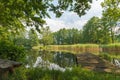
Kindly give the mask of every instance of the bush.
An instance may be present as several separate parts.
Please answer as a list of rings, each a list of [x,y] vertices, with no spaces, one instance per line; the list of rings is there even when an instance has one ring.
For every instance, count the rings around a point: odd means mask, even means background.
[[[16,68],[14,73],[13,74],[9,74],[8,77],[8,79],[6,80],[27,80],[26,73],[26,72],[29,70],[24,67],[19,67],[21,68]]]
[[[13,43],[6,40],[2,41],[0,41],[0,58],[12,60],[16,61],[20,61],[25,59],[25,49],[21,46],[17,46],[13,44]]]

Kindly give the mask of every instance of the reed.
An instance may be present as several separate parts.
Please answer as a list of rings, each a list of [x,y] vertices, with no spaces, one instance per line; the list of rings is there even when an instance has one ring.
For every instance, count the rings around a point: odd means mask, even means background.
[[[47,50],[54,51],[59,51],[70,52],[76,54],[83,53],[84,52],[88,52],[98,54],[102,52],[103,53],[107,53],[111,54],[118,55],[120,54],[120,43],[115,43],[113,44],[100,45],[96,44],[81,44],[67,45],[51,45],[47,46]]]
[[[113,43],[115,44],[102,45],[101,48],[102,46],[102,50],[105,54],[106,53],[117,55],[120,55],[120,43]]]
[[[99,53],[100,50],[99,45],[95,44],[75,44],[73,45],[50,45],[46,48],[49,50],[54,51],[60,51],[71,52],[75,54],[86,52],[97,53],[95,54]]]

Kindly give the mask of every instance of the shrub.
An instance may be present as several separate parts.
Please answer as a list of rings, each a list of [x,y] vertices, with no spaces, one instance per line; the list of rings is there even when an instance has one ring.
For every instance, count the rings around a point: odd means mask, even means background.
[[[20,61],[25,59],[25,49],[21,46],[17,46],[13,44],[13,43],[6,40],[2,41],[0,41],[0,58],[2,58],[16,61]]]
[[[8,77],[8,79],[6,80],[27,80],[26,72],[29,70],[24,67],[19,67],[21,68],[16,68],[14,73],[13,74],[9,74]]]

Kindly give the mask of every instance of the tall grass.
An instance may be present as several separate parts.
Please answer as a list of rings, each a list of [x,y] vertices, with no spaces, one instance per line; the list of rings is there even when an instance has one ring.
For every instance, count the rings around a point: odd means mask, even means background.
[[[95,44],[76,44],[74,45],[50,45],[46,48],[49,50],[56,51],[62,51],[71,52],[76,54],[84,52],[90,52],[95,53],[99,53],[100,50],[99,45]]]
[[[120,43],[115,43],[113,44],[103,45],[101,46],[102,50],[102,52],[111,54],[118,55],[120,54]]]
[[[77,54],[80,53],[84,52],[88,52],[97,54],[102,52],[103,53],[107,53],[111,54],[118,55],[120,54],[120,43],[115,43],[113,44],[102,45],[92,44],[82,44],[68,45],[51,45],[47,46],[48,51],[49,50],[56,51],[65,51]]]
[[[73,69],[71,70],[67,70],[64,72],[62,72],[58,70],[52,70],[39,68],[35,68],[27,69],[26,73],[25,74],[23,70],[25,69],[18,70],[21,71],[16,73],[18,74],[12,75],[10,78],[9,76],[9,80],[120,80],[120,78],[119,74],[109,73],[102,73],[94,72],[84,69],[80,67],[73,67]]]

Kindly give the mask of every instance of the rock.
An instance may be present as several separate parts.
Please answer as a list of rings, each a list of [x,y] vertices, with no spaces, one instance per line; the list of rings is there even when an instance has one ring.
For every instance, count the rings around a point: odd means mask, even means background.
[[[12,74],[13,73],[15,68],[20,66],[23,65],[19,62],[17,62],[9,60],[0,59],[0,80],[5,79],[6,80],[6,79],[8,75],[8,73]]]
[[[0,59],[0,69],[7,69],[13,67],[13,68],[18,67],[22,64],[19,62],[18,62],[7,60]]]

